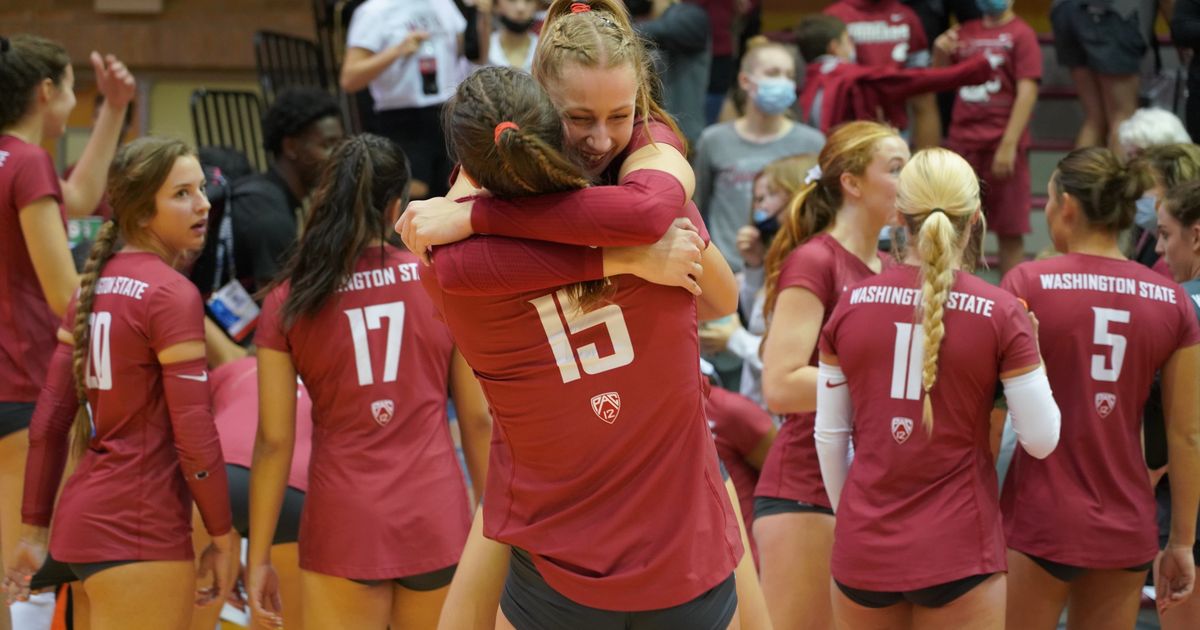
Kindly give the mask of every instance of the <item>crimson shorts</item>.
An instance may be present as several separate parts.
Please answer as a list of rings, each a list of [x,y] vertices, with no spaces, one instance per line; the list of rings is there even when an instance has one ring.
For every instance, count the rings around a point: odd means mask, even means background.
[[[996,146],[975,148],[948,141],[947,147],[958,153],[971,164],[981,182],[982,205],[987,221],[988,230],[1000,236],[1021,236],[1030,232],[1030,217],[1032,201],[1031,180],[1027,147],[1018,148],[1012,175],[1005,179],[996,178],[991,171]]]

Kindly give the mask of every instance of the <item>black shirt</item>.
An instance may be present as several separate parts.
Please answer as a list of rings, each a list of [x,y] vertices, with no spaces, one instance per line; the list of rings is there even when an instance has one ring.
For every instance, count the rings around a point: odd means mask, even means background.
[[[267,286],[283,266],[298,236],[298,218],[303,204],[292,193],[284,180],[272,166],[267,172],[240,179],[233,184],[230,201],[232,223],[234,263],[238,277],[252,294]]]

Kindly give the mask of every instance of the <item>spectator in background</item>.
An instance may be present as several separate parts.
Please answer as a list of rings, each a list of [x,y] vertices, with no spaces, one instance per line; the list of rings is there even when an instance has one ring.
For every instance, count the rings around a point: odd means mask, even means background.
[[[1011,0],[978,0],[984,15],[940,36],[935,44],[933,66],[944,66],[981,53],[1002,61],[985,83],[959,88],[946,146],[966,158],[984,184],[982,203],[988,229],[997,235],[1002,275],[1025,259],[1023,234],[1029,233],[1032,198],[1028,152],[1030,143],[1028,126],[1036,101],[1043,63],[1040,45],[1032,28],[1012,11]]]
[[[488,49],[488,65],[515,67],[530,73],[538,37],[532,30],[536,11],[539,7],[537,0],[494,0],[493,9],[500,26],[491,33]]]
[[[899,68],[921,68],[930,66],[930,54],[927,36],[920,19],[914,11],[897,0],[839,0],[825,8],[824,13],[839,18],[845,23],[857,53],[856,62],[866,67]],[[909,141],[918,148],[939,147],[941,139],[941,125],[935,95],[927,93],[909,97],[914,119]],[[883,105],[884,118],[895,128],[903,130],[908,126],[908,116],[903,102],[888,102]]]
[[[690,146],[697,142],[706,124],[704,107],[706,86],[710,72],[711,44],[709,18],[701,7],[676,0],[624,0],[635,22],[635,31],[654,44],[653,59],[655,69],[662,82],[664,107],[676,119]]]
[[[236,268],[236,277],[251,294],[267,286],[275,276],[297,238],[305,219],[304,204],[316,185],[322,168],[333,150],[344,138],[340,109],[335,99],[325,91],[315,88],[289,88],[280,93],[265,115],[263,122],[264,146],[274,157],[274,162],[267,172],[244,178],[234,183],[231,193],[229,215],[232,221],[232,273]],[[233,278],[221,278],[221,284]]]
[[[1153,6],[1160,3],[1137,0],[1114,0],[1102,3],[1086,0],[1053,0],[1050,15],[1058,64],[1068,67],[1086,117],[1076,137],[1075,147],[1106,146],[1119,153],[1118,132],[1120,124],[1131,116],[1137,107],[1141,61],[1147,49],[1154,19]],[[1163,0],[1161,5],[1169,20],[1172,0]]]
[[[1117,131],[1117,140],[1120,150],[1118,154],[1127,159],[1136,157],[1147,149],[1156,146],[1192,142],[1183,123],[1175,114],[1163,108],[1140,108],[1129,118],[1120,124]]]
[[[440,113],[441,105],[450,98],[461,78],[459,59],[463,53],[467,21],[452,0],[368,0],[354,12],[347,34],[347,49],[340,80],[341,87],[348,92],[356,92],[369,86],[375,109],[375,131],[397,142],[412,160],[412,197],[418,199],[445,194],[452,165],[446,151]]]
[[[933,37],[950,29],[952,14],[955,23],[960,25],[983,16],[977,0],[900,0],[917,14],[927,37]],[[953,90],[937,93],[936,98],[939,111],[939,119],[943,130],[950,127],[952,108],[957,94]],[[933,53],[931,41],[930,53]]]
[[[788,117],[796,97],[795,60],[788,48],[759,38],[754,40],[744,56],[737,83],[749,95],[745,113],[734,121],[705,128],[697,147],[694,162],[696,185],[694,199],[706,222],[713,240],[735,272],[742,270],[743,264],[735,243],[738,230],[746,224],[746,213],[751,203],[754,178],[768,163],[782,157],[804,153],[817,153],[825,144],[821,133]]]
[[[1172,39],[1177,47],[1195,50],[1200,49],[1200,0],[1174,0],[1173,13],[1170,17],[1170,30]],[[1193,54],[1189,65],[1187,90],[1189,94],[1186,105],[1186,124],[1187,130],[1192,139],[1200,139],[1200,56]]]
[[[1168,268],[1156,252],[1156,236],[1157,226],[1156,207],[1167,192],[1184,183],[1200,179],[1200,148],[1190,142],[1149,147],[1142,150],[1134,161],[1143,164],[1152,176],[1154,185],[1146,190],[1136,203],[1134,222],[1129,241],[1131,249],[1128,253],[1130,259],[1152,268],[1169,277]]]
[[[705,102],[706,123],[713,124],[717,119],[725,99],[734,83],[737,73],[734,45],[733,24],[739,0],[691,0],[691,4],[699,6],[705,10],[709,19],[711,39],[711,63]]]

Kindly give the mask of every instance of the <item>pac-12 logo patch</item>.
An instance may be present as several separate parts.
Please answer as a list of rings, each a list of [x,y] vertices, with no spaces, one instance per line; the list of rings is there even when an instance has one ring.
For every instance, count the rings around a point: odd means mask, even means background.
[[[394,416],[394,404],[392,400],[386,399],[372,402],[371,407],[372,414],[376,422],[381,426],[386,426]]]
[[[902,417],[897,417],[892,419],[891,424],[892,435],[898,444],[902,444],[911,436],[913,427],[913,420]]]
[[[1098,413],[1101,418],[1106,418],[1112,412],[1115,407],[1116,398],[1115,394],[1102,392],[1095,395],[1095,406]]]
[[[618,392],[607,392],[593,397],[591,400],[591,406],[596,416],[608,424],[613,424],[619,414],[621,406],[621,400]]]

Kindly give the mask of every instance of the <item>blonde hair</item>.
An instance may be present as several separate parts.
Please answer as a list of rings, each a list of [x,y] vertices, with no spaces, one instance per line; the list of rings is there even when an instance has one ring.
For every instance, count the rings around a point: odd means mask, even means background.
[[[778,284],[783,264],[794,249],[832,225],[843,201],[840,179],[843,173],[862,175],[874,157],[880,142],[888,138],[899,138],[897,131],[887,125],[870,121],[856,121],[839,126],[832,131],[818,157],[821,175],[816,181],[801,186],[780,215],[780,230],[772,242],[764,261],[765,283],[764,316],[769,320],[778,298]]]
[[[635,108],[635,118],[641,118],[648,127],[651,117],[667,124],[682,141],[684,137],[671,115],[656,101],[655,95],[661,94],[661,86],[651,66],[651,59],[645,44],[635,32],[624,4],[619,0],[554,0],[547,12],[533,60],[532,73],[541,85],[546,86],[556,83],[563,77],[564,68],[570,61],[585,67],[613,68],[625,64],[631,65],[637,74],[638,87]],[[574,12],[571,6],[581,4],[589,7],[587,11]]]
[[[955,279],[954,267],[956,261],[962,254],[962,239],[980,208],[980,191],[979,180],[969,163],[956,153],[942,148],[921,150],[905,165],[899,176],[896,200],[898,209],[905,219],[909,233],[915,235],[908,247],[914,248],[921,262],[921,300],[917,310],[924,334],[924,359],[922,382],[924,394],[923,423],[927,431],[932,431],[934,419],[931,400],[932,390],[937,381],[940,346],[945,335],[944,308]]]
[[[82,273],[74,321],[73,369],[77,396],[81,404],[72,429],[72,450],[77,455],[81,455],[90,441],[91,431],[87,401],[86,365],[91,348],[90,322],[95,296],[95,286],[104,266],[120,248],[122,242],[136,242],[142,234],[141,223],[155,215],[157,194],[179,157],[195,156],[195,150],[180,140],[156,137],[142,137],[119,148],[109,169],[106,191],[113,210],[113,218],[102,226],[92,247]]]
[[[772,41],[765,36],[761,35],[757,35],[747,40],[739,68],[739,71],[743,73],[749,73],[762,54],[770,50],[778,50],[790,58],[795,62],[796,56],[792,49],[783,44]]]
[[[818,156],[814,154],[799,154],[778,159],[770,163],[759,172],[755,179],[766,178],[771,187],[784,192],[790,199],[797,194],[805,185],[805,180],[810,169],[818,164]]]

